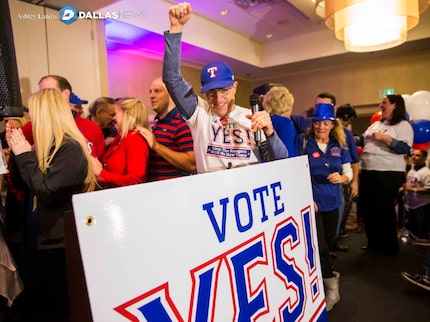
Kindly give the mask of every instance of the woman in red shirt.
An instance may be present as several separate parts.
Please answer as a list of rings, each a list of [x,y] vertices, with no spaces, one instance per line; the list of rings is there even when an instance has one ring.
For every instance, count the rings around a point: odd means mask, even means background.
[[[93,163],[94,172],[97,176],[99,182],[103,188],[109,188],[144,183],[147,179],[147,168],[149,152],[148,144],[135,130],[137,126],[148,127],[147,109],[139,99],[131,97],[122,99],[116,101],[114,122],[118,133],[107,149],[102,155],[99,160],[94,158]]]

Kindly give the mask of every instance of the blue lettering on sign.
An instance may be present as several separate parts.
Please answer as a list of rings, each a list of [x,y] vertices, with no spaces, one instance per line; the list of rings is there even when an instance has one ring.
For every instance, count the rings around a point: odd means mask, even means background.
[[[259,201],[258,205],[260,206],[259,213],[261,213],[260,221],[263,222],[267,221],[269,217],[266,210],[266,204],[265,199],[268,198],[268,199],[272,198],[274,205],[274,211],[273,215],[276,216],[285,212],[285,206],[282,201],[278,190],[282,190],[281,184],[279,181],[274,183],[270,184],[270,189],[266,186],[255,188],[252,192],[253,201]],[[253,224],[253,210],[251,198],[248,192],[240,192],[234,197],[233,208],[235,216],[236,226],[239,232],[245,232],[252,228]],[[227,213],[229,209],[229,198],[227,197],[219,200],[220,210],[217,206],[218,214],[216,215],[214,211],[215,206],[214,202],[209,202],[202,205],[202,207],[208,216],[219,242],[224,242],[226,237],[226,231]],[[239,207],[239,201],[244,200],[246,204],[246,213],[243,212],[243,208]],[[248,218],[248,223],[242,223],[241,221],[242,215],[246,218]]]
[[[257,188],[253,190],[254,201],[255,200],[260,199],[260,205],[262,212],[261,222],[264,222],[268,220],[268,216],[267,215],[266,210],[263,193],[265,193],[266,198],[269,194],[269,191],[267,186],[262,186],[264,187]]]
[[[248,268],[253,262],[265,260],[265,255],[263,252],[263,245],[261,240],[258,240],[258,242],[250,245],[237,254],[236,254],[230,258],[233,267],[234,273],[235,288],[237,301],[238,311],[237,319],[233,320],[240,322],[246,322],[255,320],[256,315],[259,313],[267,312],[268,304],[266,300],[267,296],[267,290],[262,287],[266,285],[263,282],[259,287],[259,291],[254,291],[249,283]],[[267,260],[265,262],[267,266]],[[249,298],[251,295],[252,299]]]
[[[241,144],[245,141],[244,140],[242,136],[242,131],[239,129],[234,129],[231,134],[232,134],[233,138],[235,144]]]
[[[222,129],[222,127],[221,126],[217,128],[216,129],[213,125],[212,127],[213,131],[213,142],[216,142],[216,137],[217,139],[218,134]]]
[[[276,193],[276,190],[279,189],[281,190],[281,183],[279,182],[275,182],[270,185],[272,189],[274,203],[275,209],[274,215],[276,216],[284,212],[285,210],[284,205],[282,202],[279,206],[280,196],[280,195]]]
[[[190,311],[189,315],[194,317],[188,321],[212,321],[215,308],[216,294],[218,283],[218,274],[222,263],[221,259],[217,258],[205,264],[201,268],[193,270],[195,272],[190,272],[193,280],[193,293],[190,302],[196,305]]]
[[[206,152],[208,155],[217,156],[233,159],[235,158],[238,159],[249,159],[251,155],[251,151],[250,148],[229,148],[224,146],[212,145],[208,145]]]
[[[315,250],[316,246],[313,243],[311,224],[313,218],[309,208],[307,208],[306,211],[302,211],[302,220],[304,228],[305,228],[304,231],[306,234],[305,238],[307,255],[306,258],[311,274],[315,269],[316,271],[315,254]]]
[[[213,321],[217,315],[216,309],[217,297],[220,287],[219,273],[222,267],[230,273],[227,280],[222,280],[232,288],[231,316],[225,320],[241,322],[256,321],[261,317],[265,315],[265,321],[303,321],[307,303],[314,303],[315,309],[311,321],[327,321],[327,315],[321,309],[324,303],[322,290],[319,290],[318,277],[315,264],[317,248],[307,238],[315,239],[310,223],[312,215],[308,207],[301,212],[302,226],[297,223],[293,217],[289,217],[276,225],[269,246],[266,241],[265,233],[261,233],[239,245],[195,268],[190,271],[192,282],[187,321],[204,322]],[[116,311],[131,321],[140,321],[144,319],[148,322],[182,322],[186,320],[179,312],[173,300],[169,294],[169,284],[165,283],[115,308]],[[270,297],[267,282],[268,276],[258,274],[252,278],[253,271],[260,272],[262,268],[268,268],[271,266],[278,281],[282,282],[286,291],[285,296],[278,307],[271,307],[269,301]],[[308,252],[300,252],[295,256],[291,255],[299,245],[307,245]],[[269,261],[268,256],[272,256],[273,264]],[[270,252],[265,252],[268,245]]]
[[[236,195],[234,199],[234,206],[235,216],[237,227],[239,232],[244,232],[251,228],[253,223],[252,214],[251,202],[248,193],[243,192]],[[239,208],[239,203],[240,199],[241,199],[245,200],[248,212],[248,218],[249,220],[247,224],[243,225],[242,226]]]
[[[147,304],[140,307],[137,309],[140,311],[147,321],[169,322],[172,322],[172,320],[163,306],[160,298],[157,298],[152,301],[147,303]]]
[[[211,268],[199,276],[199,285],[197,301],[200,304],[197,306],[196,317],[195,321],[208,321],[209,315],[209,310],[211,306],[210,301],[213,297],[211,293],[213,283],[214,271],[213,266]]]
[[[220,126],[212,125],[212,135],[213,133],[212,142],[221,143],[227,145],[233,144],[236,145],[241,145],[245,144],[250,145],[250,130],[248,129],[239,128],[237,123],[230,123],[225,126]]]
[[[146,322],[184,322],[184,321],[170,296],[168,283],[165,283],[115,308],[114,309],[130,321],[142,321],[142,317]]]
[[[221,242],[225,240],[226,228],[227,208],[226,204],[227,205],[229,201],[228,197],[220,200],[220,205],[222,206],[222,210],[221,227],[219,227],[218,223],[215,218],[215,216],[212,210],[214,206],[213,202],[208,203],[203,205],[203,210],[205,210],[208,214],[211,222],[219,241]]]
[[[294,258],[290,258],[287,253],[284,246],[286,239],[290,248],[298,247],[299,242],[298,227],[294,222],[290,221],[281,227],[275,232],[274,245],[273,244],[276,271],[281,278],[283,279],[287,289],[292,289],[296,295],[296,299],[286,299],[285,307],[280,311],[284,321],[297,321],[300,316],[304,314],[305,292],[304,274]]]
[[[225,128],[223,128],[223,143],[226,144],[231,144],[231,140],[230,131],[229,131]]]

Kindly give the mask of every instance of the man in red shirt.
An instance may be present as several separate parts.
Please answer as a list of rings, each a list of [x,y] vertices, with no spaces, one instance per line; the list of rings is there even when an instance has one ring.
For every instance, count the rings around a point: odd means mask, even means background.
[[[103,134],[100,128],[93,122],[82,117],[77,113],[72,110],[77,127],[88,141],[88,147],[91,153],[94,157],[98,157],[104,152],[105,144]],[[39,82],[39,89],[50,88],[58,88],[67,102],[70,102],[70,97],[72,92],[72,88],[68,80],[61,76],[55,75],[48,75],[41,78]],[[31,121],[25,124],[22,128],[23,133],[30,144],[34,144]]]

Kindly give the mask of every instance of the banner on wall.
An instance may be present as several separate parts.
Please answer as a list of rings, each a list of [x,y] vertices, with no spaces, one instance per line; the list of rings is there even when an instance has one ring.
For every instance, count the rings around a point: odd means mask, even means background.
[[[245,167],[169,180],[75,195],[73,199],[74,214],[92,314],[94,321],[221,321],[327,321],[323,285],[320,268],[310,177],[307,156],[293,158]]]

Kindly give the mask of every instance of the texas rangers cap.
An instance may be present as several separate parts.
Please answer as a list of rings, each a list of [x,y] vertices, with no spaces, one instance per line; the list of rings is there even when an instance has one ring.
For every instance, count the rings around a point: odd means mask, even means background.
[[[202,84],[201,92],[204,93],[210,90],[220,88],[227,88],[232,86],[234,82],[234,76],[233,72],[231,68],[228,64],[221,62],[216,62],[205,65],[201,72],[201,86]]]

